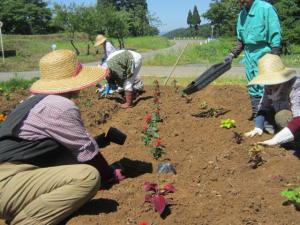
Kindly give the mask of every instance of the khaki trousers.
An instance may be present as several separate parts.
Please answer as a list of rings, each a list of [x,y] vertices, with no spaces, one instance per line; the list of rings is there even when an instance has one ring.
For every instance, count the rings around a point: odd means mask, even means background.
[[[42,225],[57,224],[66,218],[94,196],[99,189],[100,183],[100,177],[98,171],[92,166],[84,164],[80,164],[59,166],[43,168],[39,168],[32,165],[26,164],[2,163],[0,166],[0,216],[12,225],[16,224],[25,225]]]

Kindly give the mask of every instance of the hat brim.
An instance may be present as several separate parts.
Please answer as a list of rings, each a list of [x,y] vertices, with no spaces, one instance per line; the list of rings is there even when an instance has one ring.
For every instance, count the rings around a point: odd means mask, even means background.
[[[274,72],[269,74],[260,74],[249,82],[247,86],[254,85],[274,85],[286,82],[298,76],[299,78],[299,75],[297,75],[295,70],[289,69],[287,68],[282,71],[275,73]]]
[[[106,40],[107,39],[103,39],[99,41],[97,41],[94,45],[94,47],[96,47],[103,44]]]
[[[57,94],[64,93],[81,90],[90,86],[94,85],[98,82],[105,79],[108,73],[107,69],[94,66],[90,66],[86,67],[84,66],[78,75],[73,77],[64,79],[56,80],[45,80],[41,79],[33,83],[30,89],[31,94],[32,93],[51,94]]]

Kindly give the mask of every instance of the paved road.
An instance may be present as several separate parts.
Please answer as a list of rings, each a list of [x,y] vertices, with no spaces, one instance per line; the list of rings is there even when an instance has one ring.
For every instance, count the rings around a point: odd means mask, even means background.
[[[191,77],[197,77],[210,67],[210,65],[192,64],[194,65],[186,65],[176,66],[172,74],[172,77],[184,77],[182,76]],[[176,40],[174,45],[168,48],[150,51],[142,53],[144,59],[148,59],[152,57],[156,54],[161,54],[179,50],[183,49],[188,43],[196,43],[203,44],[206,42],[202,40]],[[173,66],[142,66],[140,73],[142,77],[145,76],[167,76],[173,71]],[[21,77],[26,79],[30,79],[39,76],[39,71],[28,71],[24,72],[0,72],[0,81],[8,80],[16,76]],[[244,66],[233,66],[229,71],[225,73],[222,77],[244,77]],[[84,65],[97,65],[97,62],[93,62],[91,63],[87,63]],[[299,75],[300,73],[300,68],[294,68]]]

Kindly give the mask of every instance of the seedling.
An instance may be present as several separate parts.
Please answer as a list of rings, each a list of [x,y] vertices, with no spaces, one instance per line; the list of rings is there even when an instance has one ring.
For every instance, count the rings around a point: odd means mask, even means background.
[[[155,139],[154,147],[151,149],[151,153],[154,159],[157,159],[161,157],[163,153],[164,155],[165,151],[165,147],[166,146],[162,145],[162,140],[160,138],[156,138],[158,139]]]
[[[237,144],[241,144],[244,140],[243,135],[242,133],[234,132],[233,133],[233,137],[235,141]]]
[[[263,146],[259,145],[254,145],[253,147],[249,149],[248,153],[250,157],[249,161],[248,162],[251,168],[255,169],[262,165],[266,162],[263,158],[261,154],[264,148]]]
[[[180,91],[180,95],[183,99],[184,97],[186,101],[186,103],[190,103],[192,100],[192,98],[182,91]]]
[[[231,119],[223,119],[222,118],[220,127],[223,128],[229,129],[232,128],[236,127],[235,122],[236,124],[235,120]]]
[[[173,79],[171,85],[172,85],[174,89],[174,93],[177,93],[178,92],[178,88],[179,88],[177,85],[177,80],[175,79]]]
[[[93,103],[91,99],[87,99],[87,100],[85,104],[86,107],[91,108],[93,105]]]
[[[207,109],[208,105],[209,104],[205,101],[204,101],[200,103],[200,109],[205,110],[203,109]]]
[[[162,188],[160,188],[158,184],[155,183],[145,182],[144,185],[145,192],[146,191],[151,193],[145,195],[145,198],[144,203],[151,203],[156,211],[161,215],[164,211],[167,206],[170,205],[171,205],[170,200],[172,199],[166,197],[169,193],[173,193],[176,191],[175,187],[171,184],[167,184]]]
[[[230,111],[228,110],[226,110],[222,108],[217,109],[211,108],[207,110],[199,113],[197,114],[193,114],[191,115],[196,117],[203,118],[212,118],[210,117],[216,118],[227,113],[228,112]]]
[[[158,108],[156,108],[152,114],[152,121],[158,122],[162,122],[162,119],[160,115],[160,109]]]
[[[281,194],[282,196],[287,198],[289,203],[293,204],[297,210],[300,210],[300,186],[293,188],[291,188],[287,189],[281,192]]]

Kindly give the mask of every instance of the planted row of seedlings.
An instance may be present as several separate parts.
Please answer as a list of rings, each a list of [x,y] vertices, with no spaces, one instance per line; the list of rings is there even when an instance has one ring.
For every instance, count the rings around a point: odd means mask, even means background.
[[[157,123],[163,122],[160,113],[160,99],[161,93],[159,83],[156,79],[153,83],[154,87],[153,94],[153,98],[154,108],[152,113],[146,113],[144,118],[145,122],[143,126],[142,136],[142,140],[145,146],[150,146],[150,152],[153,158],[157,160],[165,153],[165,147],[159,134],[159,130],[157,127]],[[150,182],[145,182],[144,189],[147,193],[145,196],[144,203],[148,203],[152,204],[153,208],[162,216],[165,211],[166,207],[170,205],[171,202],[167,195],[176,191],[175,187],[171,184],[166,184],[161,187],[158,183]],[[144,221],[139,224],[148,224]]]

